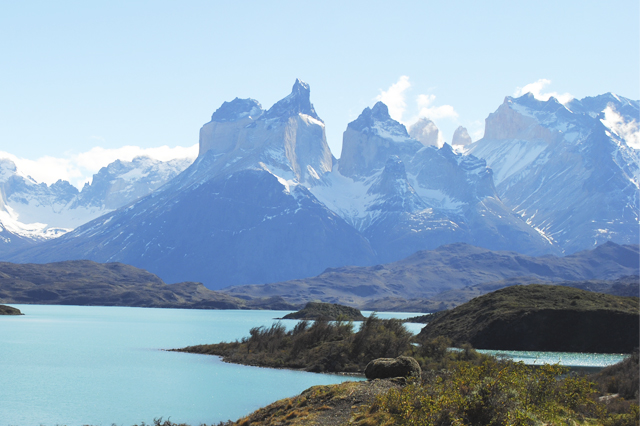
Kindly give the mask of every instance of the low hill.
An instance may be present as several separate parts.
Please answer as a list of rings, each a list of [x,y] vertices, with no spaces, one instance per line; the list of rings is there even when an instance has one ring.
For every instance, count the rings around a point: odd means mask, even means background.
[[[169,285],[163,282],[159,277],[144,270],[120,263],[98,263],[86,260],[78,260],[44,264],[19,264],[0,262],[0,303],[71,305],[125,306],[175,308],[222,309],[276,309],[291,310],[297,308],[279,298],[268,298],[257,300],[245,300],[207,289],[201,283],[187,282]]]
[[[22,312],[18,309],[10,306],[4,305],[0,305],[0,315],[23,315]]]
[[[301,305],[311,300],[332,303],[338,303],[369,310],[396,310],[429,312],[453,307],[481,293],[516,284],[603,281],[615,280],[621,277],[640,275],[640,251],[638,245],[620,245],[609,242],[593,249],[562,257],[550,256],[532,257],[513,252],[490,250],[461,243],[445,245],[433,250],[420,251],[402,260],[387,264],[365,267],[348,266],[328,269],[316,277],[268,284],[236,286],[223,289],[224,293],[238,297],[266,297],[279,296],[292,303]],[[438,297],[444,293],[480,285],[489,285],[486,289],[479,288],[471,289],[466,294],[450,294],[445,297]]]
[[[456,346],[466,342],[480,349],[620,353],[631,353],[639,344],[639,299],[635,297],[623,297],[591,292],[569,287],[544,285],[510,286],[509,287],[478,297],[447,312],[441,314],[421,330],[419,338],[432,339],[441,335],[450,338]]]
[[[283,319],[310,320],[324,319],[330,321],[343,320],[362,321],[366,319],[358,309],[342,305],[316,302],[309,302],[304,308],[296,312],[291,313],[284,316]]]

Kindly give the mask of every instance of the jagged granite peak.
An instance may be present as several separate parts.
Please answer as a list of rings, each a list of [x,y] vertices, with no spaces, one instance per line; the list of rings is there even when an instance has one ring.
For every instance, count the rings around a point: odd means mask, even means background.
[[[356,179],[363,179],[382,169],[390,156],[396,155],[405,162],[424,146],[415,139],[410,138],[405,126],[390,117],[387,106],[381,102],[377,102],[373,108],[366,107],[357,119],[349,123],[343,135],[343,143],[341,156],[339,162],[340,173],[345,176]]]
[[[463,126],[459,126],[454,132],[452,139],[452,145],[457,145],[466,146],[471,144],[472,140],[468,133],[467,129]]]
[[[229,102],[224,102],[220,108],[219,108],[212,114],[211,121],[222,122],[235,122],[246,118],[255,119],[259,117],[264,111],[261,105],[258,101],[249,98],[245,99],[236,98]]]
[[[552,143],[557,140],[558,134],[548,127],[542,126],[531,111],[541,111],[551,109],[553,113],[566,108],[553,97],[546,101],[537,100],[532,94],[528,93],[519,98],[506,97],[503,103],[494,113],[490,113],[485,120],[485,130],[484,139],[501,140],[517,139],[526,140],[535,140],[548,143]]]
[[[387,105],[380,101],[371,108],[365,108],[358,118],[348,124],[348,128],[367,134],[373,134],[385,138],[389,138],[398,141],[409,139],[409,135],[404,125],[391,118]]]
[[[209,176],[252,168],[262,168],[286,179],[313,185],[324,174],[332,169],[333,157],[327,144],[324,123],[317,115],[309,99],[310,90],[309,85],[297,79],[290,95],[278,102],[262,115],[252,115],[251,111],[257,111],[257,102],[250,100],[234,100],[238,109],[229,105],[225,108],[233,112],[232,116],[239,119],[222,121],[212,120],[200,129],[199,157],[208,153],[214,157],[206,161],[210,164]]]
[[[409,130],[409,135],[413,138],[419,141],[426,146],[434,146],[439,147],[441,144],[441,133],[433,121],[425,117],[421,117],[418,121],[411,126]]]
[[[291,94],[274,104],[264,115],[264,119],[279,119],[283,121],[287,120],[290,117],[300,114],[305,114],[321,122],[323,122],[317,114],[310,100],[310,87],[311,86],[297,78],[292,88]]]

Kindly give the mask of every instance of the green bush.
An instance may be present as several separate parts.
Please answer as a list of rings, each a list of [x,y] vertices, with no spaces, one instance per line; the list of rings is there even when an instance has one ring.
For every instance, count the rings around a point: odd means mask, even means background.
[[[576,410],[580,407],[595,405],[590,396],[594,391],[591,383],[583,379],[572,377],[558,378],[567,371],[561,367],[548,365],[536,368],[513,362],[486,360],[480,366],[464,361],[459,361],[453,370],[433,376],[427,375],[422,382],[415,382],[399,390],[392,390],[380,397],[372,407],[372,411],[384,411],[393,416],[398,425],[532,425],[544,421],[582,417]]]

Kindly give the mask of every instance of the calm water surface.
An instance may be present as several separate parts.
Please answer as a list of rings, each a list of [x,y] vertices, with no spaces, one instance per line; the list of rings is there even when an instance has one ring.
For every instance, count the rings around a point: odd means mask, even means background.
[[[194,425],[216,423],[223,420],[236,419],[278,399],[294,395],[313,385],[338,383],[348,379],[340,376],[250,367],[223,363],[215,356],[165,352],[161,350],[196,344],[235,340],[247,335],[251,327],[272,324],[275,317],[280,317],[290,311],[228,311],[62,306],[14,305],[27,315],[16,317],[0,316],[0,425],[109,425],[113,423],[127,426],[142,422],[151,423],[155,417],[171,418],[173,422],[184,422]]]
[[[234,420],[276,400],[295,395],[313,385],[331,384],[354,379],[348,377],[252,367],[222,363],[218,357],[168,352],[161,350],[197,344],[235,340],[248,335],[249,328],[262,325],[268,326],[290,311],[272,311],[196,310],[63,306],[14,305],[27,315],[16,317],[0,316],[0,426],[113,425],[129,426],[143,422],[150,424],[157,416],[197,426],[202,423],[213,424],[230,419]],[[611,365],[624,356],[589,354],[526,353],[510,351],[506,356],[529,363],[560,362],[567,365]],[[408,318],[416,313],[377,313],[380,318]],[[410,331],[418,334],[423,324],[406,324]],[[294,321],[283,321],[290,328]]]

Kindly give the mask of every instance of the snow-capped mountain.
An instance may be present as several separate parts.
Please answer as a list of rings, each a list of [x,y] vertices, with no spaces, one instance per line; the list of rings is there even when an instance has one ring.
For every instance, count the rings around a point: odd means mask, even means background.
[[[326,175],[322,184],[309,188],[316,197],[362,233],[371,243],[381,262],[395,261],[418,250],[435,248],[440,245],[455,241],[462,241],[494,249],[511,250],[537,254],[553,252],[554,248],[541,236],[520,219],[511,214],[498,198],[493,184],[491,172],[484,161],[470,155],[455,154],[448,144],[439,149],[410,137],[405,127],[390,117],[386,106],[379,101],[372,109],[366,108],[358,118],[349,124],[344,134],[342,154],[335,169]]]
[[[21,173],[13,162],[7,159],[0,159],[0,227],[14,236],[7,235],[0,246],[0,250],[5,252],[33,244],[48,239],[57,237],[82,224],[125,205],[153,191],[184,170],[192,161],[188,159],[178,159],[164,162],[145,157],[138,157],[129,162],[118,160],[101,169],[93,178],[91,184],[87,183],[80,192],[67,181],[60,180],[51,185],[37,182],[32,178]]]
[[[257,167],[270,171],[285,179],[311,185],[325,173],[332,169],[333,157],[326,141],[324,122],[317,115],[310,101],[310,90],[309,85],[297,79],[290,95],[273,105],[268,111],[264,111],[257,101],[250,99],[236,99],[230,102],[225,102],[212,116],[212,120],[203,126],[200,132],[200,156],[207,152],[212,152],[213,162],[209,174],[231,173],[248,168]]]
[[[568,253],[590,248],[609,240],[619,243],[637,243],[639,239],[639,209],[640,133],[638,129],[639,102],[609,94],[569,101],[565,106],[552,97],[547,101],[536,100],[530,93],[519,98],[507,97],[502,105],[487,118],[484,138],[470,146],[469,153],[485,159],[493,171],[497,191],[504,203],[557,246]]]
[[[391,118],[383,102],[366,109],[345,129],[340,160],[334,159],[327,144],[324,125],[310,101],[309,85],[297,79],[290,94],[266,110],[254,99],[237,99],[223,104],[200,130],[200,154],[191,166],[148,195],[97,218],[64,235],[18,252],[5,260],[24,262],[45,262],[73,259],[89,259],[101,262],[118,261],[149,270],[168,282],[199,281],[213,289],[232,285],[281,281],[317,275],[327,268],[348,265],[368,265],[399,260],[419,250],[432,249],[447,243],[463,242],[493,250],[508,250],[530,255],[559,254],[563,250],[592,247],[593,241],[638,242],[638,154],[630,145],[640,143],[630,118],[638,112],[638,103],[609,95],[576,101],[564,106],[555,101],[541,102],[530,96],[508,100],[488,118],[485,138],[467,147],[468,133],[460,128],[456,140],[467,153],[456,152],[450,145],[434,146],[432,139],[418,140],[403,125]],[[64,183],[55,184],[58,198],[75,207],[112,209],[123,200],[151,189],[143,183],[154,181],[152,174],[130,186],[126,177],[141,177],[141,168],[119,163],[104,170],[91,186],[67,199]],[[425,121],[421,133],[440,133]]]
[[[367,240],[341,218],[317,200],[302,183],[311,185],[332,168],[333,159],[326,143],[324,125],[309,102],[309,86],[297,79],[290,94],[267,111],[263,111],[258,102],[250,99],[225,102],[212,116],[212,120],[203,126],[200,136],[200,153],[194,164],[163,187],[134,203],[90,222],[61,237],[21,253],[13,259],[46,262],[64,258],[86,258],[98,261],[120,261],[152,271],[169,282],[189,280],[202,282],[210,288],[219,288],[234,284],[269,282],[315,275],[327,268],[351,264],[374,264],[375,256]]]

